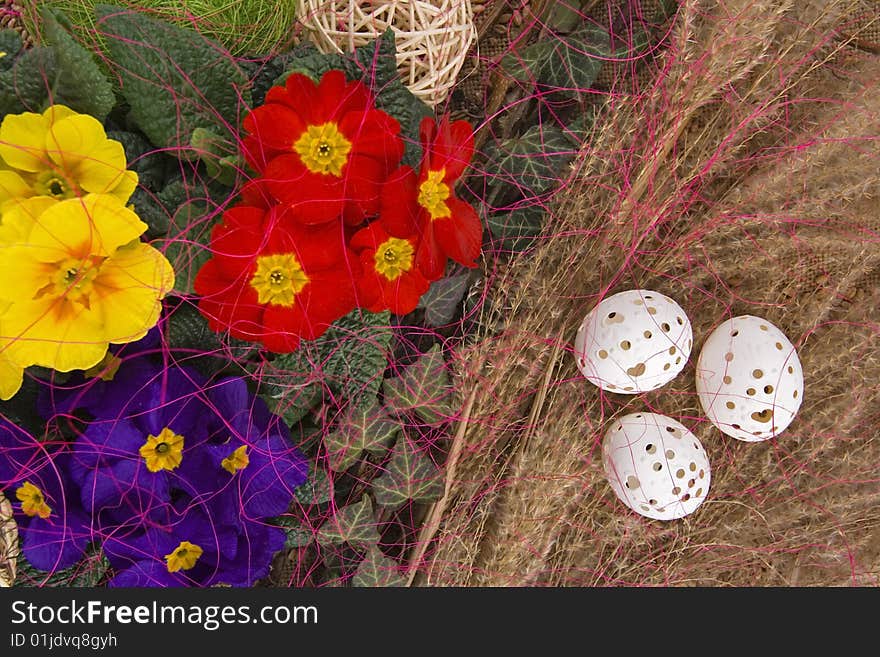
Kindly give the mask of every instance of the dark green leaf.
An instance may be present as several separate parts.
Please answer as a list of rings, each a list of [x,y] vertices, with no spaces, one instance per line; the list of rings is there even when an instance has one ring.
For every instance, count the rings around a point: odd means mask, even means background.
[[[609,34],[596,26],[586,26],[567,36],[544,39],[506,56],[502,61],[502,68],[517,80],[551,90],[560,90],[576,94],[591,87],[609,53]]]
[[[449,376],[440,346],[436,343],[429,351],[421,355],[417,361],[409,366],[401,376],[384,380],[383,387],[385,401],[389,408],[400,413],[412,410],[424,421],[429,424],[435,424],[448,420],[451,413],[451,402],[452,392]]]
[[[352,580],[352,586],[357,587],[402,587],[406,585],[406,579],[399,571],[397,563],[383,554],[378,547],[371,546],[364,559],[359,566]]]
[[[487,221],[491,233],[496,237],[501,238],[501,249],[517,252],[525,250],[531,247],[542,232],[542,209],[536,205],[503,213],[497,213],[489,217]]]
[[[430,458],[423,453],[416,444],[409,440],[402,432],[395,444],[392,456],[385,473],[371,482],[377,503],[383,506],[396,507],[409,500],[424,502],[438,500],[443,493],[443,483],[440,471]]]
[[[58,77],[54,86],[53,102],[62,102],[77,111],[91,115],[103,122],[114,106],[116,101],[112,86],[98,67],[90,53],[76,42],[61,23],[67,21],[60,12],[43,9],[41,16],[43,34],[55,53]]]
[[[243,161],[239,161],[237,155],[238,151],[234,143],[208,129],[199,127],[193,131],[190,144],[205,165],[209,177],[228,187],[235,186],[239,173],[242,169]]]
[[[394,436],[400,427],[398,423],[390,418],[382,407],[375,400],[371,403],[358,406],[350,406],[335,431],[325,437],[325,444],[327,448],[330,466],[335,471],[339,472],[347,469],[355,463],[363,451],[367,451],[376,456],[383,455]]]
[[[17,567],[18,573],[14,587],[26,588],[41,587],[94,587],[101,581],[109,568],[109,563],[97,547],[91,547],[80,562],[68,568],[51,573],[38,570],[29,564],[23,554],[19,555]]]
[[[199,270],[211,256],[211,251],[209,246],[211,229],[215,220],[210,216],[208,202],[204,199],[191,198],[187,200],[173,213],[166,239],[154,245],[165,254],[175,271],[175,281],[174,290],[182,294],[192,294],[195,277]]]
[[[165,170],[166,156],[152,147],[147,140],[137,133],[125,131],[107,131],[107,138],[118,141],[123,145],[129,169],[135,171],[138,175],[139,186],[154,191],[161,190],[165,180]],[[184,199],[184,189],[182,183],[180,184],[181,196],[177,205]]]
[[[27,50],[16,59],[12,69],[0,73],[0,116],[10,113],[19,113],[24,111],[41,112],[47,107],[48,90],[54,87],[59,71],[55,54],[49,47],[35,47]]]
[[[291,516],[279,516],[271,520],[271,523],[283,528],[286,534],[285,549],[304,547],[310,544],[314,538],[314,532],[299,520]]]
[[[306,506],[319,505],[330,501],[333,496],[333,485],[332,480],[329,474],[326,470],[313,468],[307,481],[294,491],[295,498],[302,504]]]
[[[365,495],[360,502],[344,507],[338,511],[334,517],[327,520],[320,528],[317,537],[318,542],[322,545],[337,545],[343,543],[366,545],[376,544],[380,538],[373,513],[372,503],[369,496]]]
[[[193,131],[200,126],[221,135],[237,133],[240,115],[251,103],[245,75],[232,58],[217,44],[192,31],[110,5],[97,5],[98,26],[108,44],[109,54],[122,80],[122,92],[131,107],[132,118],[154,144],[172,149],[178,157],[191,158],[197,155],[188,147]]]
[[[22,42],[20,36],[15,30],[9,29],[2,29],[0,32],[0,53],[4,53],[0,60],[0,71],[5,71],[11,68],[17,55],[22,47]]]
[[[517,187],[524,197],[534,197],[543,194],[558,185],[564,170],[573,159],[575,152],[570,142],[559,127],[549,124],[532,126],[522,136],[509,139],[492,145],[489,149],[489,163],[486,168],[491,179],[490,185],[498,189]]]
[[[461,275],[450,276],[434,282],[430,286],[429,290],[423,295],[419,305],[425,309],[425,320],[428,325],[436,327],[445,325],[453,321],[459,309],[459,304],[467,289],[469,281],[469,274],[459,274]]]
[[[319,339],[302,343],[297,351],[277,356],[272,363],[265,365],[260,375],[265,384],[263,391],[271,407],[281,415],[292,399],[302,395],[307,384],[314,383],[328,387],[334,395],[350,404],[367,403],[376,396],[386,367],[392,331],[389,325],[390,316],[389,312],[375,313],[356,310],[334,323]],[[311,399],[312,391],[308,391]]]

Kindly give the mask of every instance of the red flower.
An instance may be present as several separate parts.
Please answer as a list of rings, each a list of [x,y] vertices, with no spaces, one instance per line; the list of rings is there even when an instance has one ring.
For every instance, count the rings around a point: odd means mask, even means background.
[[[244,120],[244,128],[250,135],[244,138],[243,151],[248,162],[264,176],[267,188],[282,203],[296,203],[295,218],[304,223],[313,224],[330,221],[343,215],[347,222],[355,224],[378,212],[381,185],[401,159],[404,147],[399,135],[399,122],[384,112],[374,108],[372,95],[360,81],[347,82],[343,71],[332,70],[325,73],[318,84],[305,75],[294,73],[287,78],[285,86],[275,86],[268,91],[265,104],[253,110]]]
[[[401,236],[416,234],[421,236],[416,255],[416,262],[423,275],[431,281],[443,275],[447,256],[465,266],[475,267],[480,253],[483,227],[473,206],[455,197],[454,185],[470,162],[473,152],[473,135],[470,125],[464,120],[450,124],[446,117],[438,125],[428,116],[420,124],[420,135],[423,151],[421,169],[418,175],[408,166],[401,167],[391,175],[382,192],[381,221],[390,235]]]
[[[268,210],[256,207],[238,206],[226,211],[222,222],[213,228],[211,243],[213,256],[199,271],[195,280],[195,292],[200,295],[199,308],[215,331],[228,330],[233,337],[260,342],[273,352],[288,352],[296,349],[301,339],[313,339],[321,335],[331,323],[355,308],[354,280],[360,269],[345,247],[342,225],[301,226],[283,215],[289,210],[278,205]]]
[[[415,309],[421,297],[428,289],[429,283],[415,265],[415,251],[417,247],[416,237],[405,238],[393,237],[387,233],[379,222],[374,222],[353,235],[350,245],[359,258],[363,273],[358,280],[358,289],[361,306],[372,312],[380,312],[387,309],[396,314],[403,315]]]

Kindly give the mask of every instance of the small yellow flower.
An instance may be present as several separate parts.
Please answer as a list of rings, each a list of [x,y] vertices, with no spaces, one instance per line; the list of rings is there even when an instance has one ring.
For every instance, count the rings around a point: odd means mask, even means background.
[[[450,187],[444,182],[445,174],[445,169],[428,171],[427,177],[420,185],[419,190],[418,203],[429,213],[431,220],[450,217],[452,212],[446,202],[451,195]]]
[[[184,437],[173,432],[166,426],[157,436],[148,435],[145,443],[139,450],[139,454],[144,458],[147,469],[154,473],[164,470],[173,470],[181,464],[183,457]]]
[[[182,541],[172,553],[165,555],[168,572],[173,573],[182,570],[188,570],[194,567],[196,563],[203,553],[203,549],[199,546],[188,541]]]
[[[412,270],[414,252],[414,247],[410,241],[392,237],[380,244],[375,253],[374,260],[375,270],[388,280],[397,280],[403,273]]]
[[[0,213],[5,214],[7,201],[42,196],[57,200],[64,200],[89,193],[112,194],[125,203],[138,185],[138,177],[135,172],[127,170],[124,149],[118,141],[108,139],[101,123],[93,117],[77,113],[63,105],[53,105],[40,114],[28,112],[6,115],[0,124]]]
[[[43,492],[36,486],[29,481],[25,481],[23,485],[16,490],[16,497],[22,504],[22,511],[29,516],[38,516],[43,519],[49,518],[51,514],[51,509],[46,502]]]
[[[5,244],[0,243],[0,280],[15,282],[0,286],[0,306],[6,306],[0,317],[0,354],[19,368],[37,365],[63,371],[92,368],[104,358],[110,343],[126,343],[141,339],[158,321],[162,299],[173,287],[175,274],[163,254],[138,239],[147,226],[116,197],[108,195],[88,195],[83,198],[52,202],[40,214],[24,212],[23,208],[48,202],[32,198],[13,207],[9,230],[18,235]],[[14,383],[15,370],[0,366],[0,390],[4,395],[19,385]]]
[[[303,270],[295,254],[291,253],[260,256],[257,260],[256,269],[249,284],[257,291],[259,304],[272,304],[287,307],[293,306],[296,295],[308,284],[309,279]]]
[[[249,465],[249,456],[247,452],[247,446],[243,445],[234,450],[232,453],[221,461],[221,466],[228,472],[233,475],[245,468]]]
[[[335,123],[329,122],[321,125],[309,125],[302,135],[295,143],[293,147],[305,165],[311,172],[340,177],[343,169],[348,161],[348,156],[353,144],[344,136]]]

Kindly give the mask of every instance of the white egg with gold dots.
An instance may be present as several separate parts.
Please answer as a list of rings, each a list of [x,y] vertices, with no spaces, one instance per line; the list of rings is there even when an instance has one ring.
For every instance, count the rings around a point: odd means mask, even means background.
[[[794,419],[802,403],[804,390],[803,370],[795,347],[782,331],[767,320],[752,315],[742,315],[723,322],[706,339],[697,362],[696,387],[702,407],[710,421],[723,433],[739,440],[750,442],[763,441],[774,437],[786,430]]]
[[[635,394],[656,389],[672,380],[685,366],[691,351],[693,339],[691,324],[683,309],[668,296],[650,290],[636,289],[615,294],[601,301],[585,317],[576,334],[574,352],[578,367],[587,379],[604,390],[624,394]]]
[[[710,464],[704,449],[696,436],[678,421],[661,414],[642,412],[627,415],[615,420],[606,432],[603,442],[602,460],[606,477],[618,498],[628,507],[640,515],[657,520],[672,520],[681,518],[695,511],[708,496],[711,478]]]

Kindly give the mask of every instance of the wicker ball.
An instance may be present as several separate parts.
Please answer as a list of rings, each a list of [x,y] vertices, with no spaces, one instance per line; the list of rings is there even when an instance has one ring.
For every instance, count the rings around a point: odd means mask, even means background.
[[[301,20],[310,38],[322,52],[348,52],[379,37],[390,27],[396,33],[397,63],[404,82],[413,94],[432,107],[442,103],[450,92],[476,35],[471,0],[305,0],[301,4]]]

